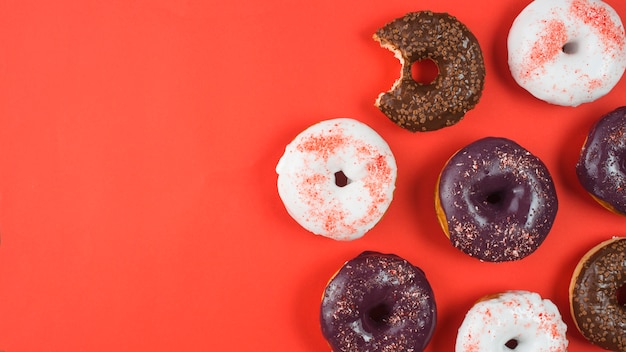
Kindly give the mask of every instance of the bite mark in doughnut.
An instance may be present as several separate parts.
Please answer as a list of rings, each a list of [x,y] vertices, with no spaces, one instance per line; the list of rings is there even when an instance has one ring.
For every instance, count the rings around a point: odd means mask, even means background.
[[[320,312],[321,330],[334,352],[344,351],[348,352],[361,351],[381,352],[386,351],[422,351],[431,339],[436,323],[436,307],[432,289],[422,270],[397,255],[366,251],[345,263],[341,269],[333,276],[324,290]]]
[[[288,212],[301,226],[314,233],[338,240],[351,240],[361,237],[377,223],[386,211],[393,197],[397,170],[395,159],[388,145],[376,132],[366,125],[353,119],[342,118],[324,121],[310,127],[298,135],[287,147],[276,168],[278,175],[278,190]]]
[[[626,107],[620,107],[602,116],[593,126],[592,126],[582,147],[576,166],[577,177],[584,189],[600,204],[606,208],[618,214],[626,215],[626,166],[624,162],[626,158]]]
[[[467,27],[452,16],[446,13],[434,13],[430,11],[411,12],[387,24],[375,32],[373,38],[383,47],[393,52],[402,65],[401,74],[390,90],[379,95],[375,104],[384,114],[399,126],[412,132],[423,131],[431,131],[453,125],[460,121],[469,110],[473,109],[480,99],[484,84],[485,71],[482,53],[477,40]],[[424,84],[413,79],[412,70],[413,64],[423,60],[432,60],[437,66],[438,74],[432,82]]]
[[[477,302],[468,312],[458,332],[455,349],[456,352],[471,352],[515,350],[517,352],[566,352],[568,344],[566,336],[567,326],[562,320],[559,310],[550,300],[541,298],[539,294],[526,291],[511,291],[487,296]]]
[[[449,238],[452,245],[467,254],[483,261],[498,262],[519,260],[533,253],[543,242],[551,229],[558,207],[558,202],[553,181],[545,165],[541,160],[515,142],[504,138],[488,137],[476,141],[461,149],[451,157],[441,171],[435,190],[435,205],[438,218],[444,232]]]
[[[593,101],[607,94],[618,83],[626,68],[626,42],[624,28],[618,15],[609,5],[600,0],[534,0],[517,17],[511,27],[507,41],[508,51],[508,60],[511,73],[517,83],[537,98],[556,105],[574,106]]]
[[[582,257],[574,271],[570,285],[570,310],[577,328],[585,338],[594,344],[611,351],[626,351],[626,302],[623,296],[626,289],[626,238],[613,238],[600,243],[590,250]]]

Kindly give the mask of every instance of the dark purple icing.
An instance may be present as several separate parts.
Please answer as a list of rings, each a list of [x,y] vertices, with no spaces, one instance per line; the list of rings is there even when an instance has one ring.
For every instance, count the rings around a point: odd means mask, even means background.
[[[423,351],[430,340],[436,324],[436,308],[433,292],[422,270],[396,255],[368,251],[347,262],[335,275],[328,284],[324,292],[320,314],[322,332],[334,352],[343,351]]]
[[[626,107],[620,107],[601,117],[590,130],[586,141],[582,148],[580,156],[576,166],[576,171],[581,185],[591,194],[608,205],[618,213],[626,214]]]
[[[545,239],[551,228],[556,215],[558,204],[554,185],[551,176],[542,161],[513,141],[502,138],[489,137],[474,142],[457,152],[447,163],[440,176],[438,193],[441,206],[446,218],[450,240],[453,245],[469,255],[484,261],[497,262],[519,260],[534,252]]]

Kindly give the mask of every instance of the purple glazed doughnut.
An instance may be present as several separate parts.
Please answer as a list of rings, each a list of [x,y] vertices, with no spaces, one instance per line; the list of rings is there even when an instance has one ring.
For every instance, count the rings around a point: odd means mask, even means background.
[[[519,260],[533,253],[542,243],[551,229],[558,207],[556,193],[552,178],[543,162],[515,142],[504,138],[488,137],[470,144],[453,155],[442,169],[435,191],[435,206],[440,224],[454,247],[482,261],[499,262]]]
[[[576,167],[577,176],[584,189],[599,203],[608,209],[619,214],[626,215],[626,166],[625,162],[626,158],[626,107],[620,107],[604,115],[592,126],[582,148]]]
[[[432,289],[422,270],[397,255],[366,251],[346,263],[330,280],[324,291],[320,314],[322,332],[333,351],[373,351],[423,351],[431,338],[436,324],[436,307]]]

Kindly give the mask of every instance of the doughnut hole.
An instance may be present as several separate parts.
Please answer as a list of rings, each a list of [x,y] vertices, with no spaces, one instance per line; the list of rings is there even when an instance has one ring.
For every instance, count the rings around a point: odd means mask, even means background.
[[[470,196],[470,201],[474,210],[482,217],[490,221],[496,221],[504,217],[519,214],[528,214],[530,209],[530,190],[528,185],[518,184],[512,179],[510,175],[485,176],[473,186]]]
[[[518,340],[514,339],[510,339],[505,343],[505,347],[509,349],[510,350],[515,350],[519,343]]]
[[[618,162],[618,167],[619,169],[617,173],[622,177],[626,176],[626,148],[623,149],[616,152],[616,158]]]
[[[340,170],[341,171],[337,171],[334,175],[335,181],[335,185],[337,185],[339,187],[344,187],[351,183],[353,181],[346,176],[344,172]]]
[[[578,52],[579,48],[579,44],[576,42],[568,42],[563,45],[562,50],[565,54],[575,54]]]
[[[393,303],[389,302],[383,298],[375,299],[366,303],[361,307],[361,319],[364,330],[373,334],[384,333],[389,328],[390,320],[393,314]]]
[[[367,314],[368,321],[372,323],[372,325],[379,327],[385,326],[388,322],[389,317],[391,313],[391,307],[385,303],[379,303],[370,309]]]
[[[626,283],[623,283],[617,290],[617,303],[624,308],[626,308]]]
[[[439,69],[436,63],[431,59],[426,59],[415,61],[411,66],[411,75],[413,80],[418,83],[424,85],[428,85],[433,83],[439,75]]]
[[[485,201],[489,204],[497,205],[502,203],[503,199],[505,195],[504,192],[506,191],[502,190],[497,190],[487,195]]]

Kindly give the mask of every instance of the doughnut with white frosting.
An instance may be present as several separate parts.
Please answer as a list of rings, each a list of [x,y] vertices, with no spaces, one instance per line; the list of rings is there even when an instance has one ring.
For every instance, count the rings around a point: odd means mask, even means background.
[[[526,291],[510,291],[487,297],[475,304],[468,312],[458,332],[455,351],[459,352],[500,351],[514,350],[518,352],[566,352],[568,344],[566,333],[567,327],[562,320],[559,310],[550,300],[541,298],[539,294]]]
[[[347,118],[338,118],[317,123],[299,134],[287,147],[276,168],[278,175],[278,192],[289,214],[302,226],[313,233],[337,240],[351,240],[361,237],[380,220],[392,201],[396,178],[397,168],[395,159],[388,145],[379,134],[368,126],[356,120]]]
[[[626,42],[624,28],[619,16],[609,5],[600,0],[534,0],[514,20],[508,36],[508,64],[513,77],[517,83],[537,98],[556,105],[573,106],[593,101],[605,95],[618,83],[626,68]]]

